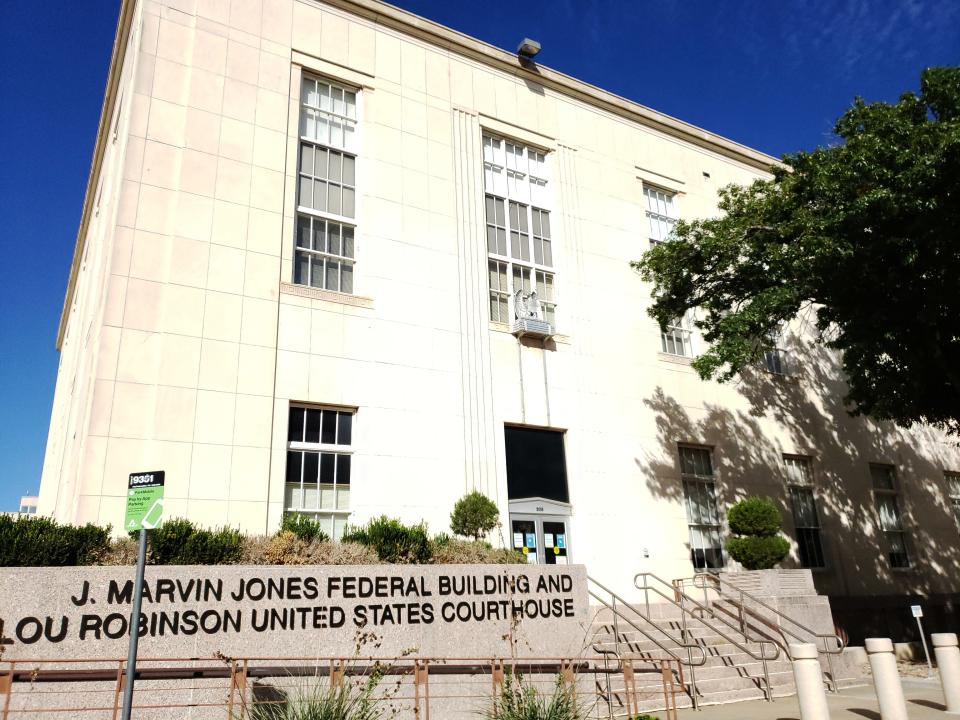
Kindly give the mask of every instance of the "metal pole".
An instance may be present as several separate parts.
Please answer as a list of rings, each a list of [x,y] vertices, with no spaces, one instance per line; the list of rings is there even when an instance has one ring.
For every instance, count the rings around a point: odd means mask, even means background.
[[[139,634],[139,620],[141,612],[142,590],[144,578],[147,532],[144,528],[140,532],[136,578],[130,624],[130,638],[129,643],[121,720],[130,720],[135,676],[136,672],[136,663]]]
[[[925,637],[922,626],[921,617],[916,617],[921,640],[927,664],[928,664],[928,677],[933,677],[933,671],[929,653]]]

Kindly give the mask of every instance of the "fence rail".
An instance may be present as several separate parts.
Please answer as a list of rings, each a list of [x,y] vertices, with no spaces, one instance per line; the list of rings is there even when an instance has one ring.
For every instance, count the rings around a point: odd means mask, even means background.
[[[527,657],[491,658],[379,657],[352,657],[138,658],[133,709],[136,720],[224,720],[258,720],[278,717],[270,709],[280,709],[316,687],[329,689],[351,684],[358,686],[375,679],[370,699],[383,709],[385,718],[428,720],[472,719],[493,712],[494,702],[507,683],[517,682],[548,695],[560,687],[569,690],[591,718],[631,717],[649,709],[664,713],[664,720],[677,720],[678,697],[684,702],[682,666],[673,658],[610,662],[609,657]],[[0,720],[40,719],[115,720],[119,717],[125,681],[126,660],[121,658],[78,659],[0,660]]]

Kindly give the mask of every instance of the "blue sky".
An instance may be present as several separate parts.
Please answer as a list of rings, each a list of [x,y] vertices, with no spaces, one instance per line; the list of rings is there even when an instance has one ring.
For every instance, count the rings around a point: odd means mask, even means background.
[[[920,70],[927,65],[960,63],[960,3],[955,0],[781,0],[777,2],[682,0],[616,2],[612,0],[549,0],[462,2],[443,0],[400,0],[401,7],[511,51],[524,35],[542,42],[541,63],[720,134],[775,155],[828,142],[833,121],[858,93],[869,100],[895,100],[903,90],[916,88]],[[0,261],[0,509],[14,509],[20,494],[38,489],[58,359],[54,342],[94,142],[119,1],[49,2],[2,0],[0,4],[0,133],[2,139]]]

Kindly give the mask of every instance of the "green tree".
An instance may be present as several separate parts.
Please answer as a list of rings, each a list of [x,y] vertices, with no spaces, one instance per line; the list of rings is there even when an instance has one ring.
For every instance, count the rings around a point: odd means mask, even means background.
[[[499,509],[493,501],[483,494],[477,491],[472,491],[457,501],[451,516],[451,530],[457,535],[471,538],[478,541],[483,539],[499,523]]]
[[[731,531],[735,536],[728,539],[726,545],[731,556],[747,570],[771,569],[782,561],[789,551],[789,542],[778,534],[783,522],[780,513],[771,498],[754,496],[745,498],[732,506],[728,512],[728,523]]]
[[[770,180],[758,180],[748,187],[728,186],[720,191],[721,217],[678,223],[671,240],[655,246],[633,265],[653,287],[654,302],[649,312],[662,326],[698,307],[696,323],[710,347],[692,363],[701,377],[727,381],[758,362],[772,346],[772,334],[787,321],[810,315],[818,342],[840,352],[849,390],[846,400],[851,411],[904,425],[923,422],[960,434],[960,132],[960,66],[924,69],[918,94],[904,93],[896,104],[858,100],[835,123],[836,144],[785,156]]]

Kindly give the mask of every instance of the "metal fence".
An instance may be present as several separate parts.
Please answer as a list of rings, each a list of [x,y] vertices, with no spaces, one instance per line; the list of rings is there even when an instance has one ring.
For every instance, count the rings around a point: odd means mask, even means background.
[[[508,687],[523,687],[547,696],[559,690],[571,693],[585,718],[610,718],[655,710],[666,720],[677,720],[677,702],[687,700],[682,666],[672,659],[654,659],[636,662],[608,657],[545,658],[305,657],[258,657],[232,658],[220,656],[213,658],[142,658],[138,660],[133,706],[134,720],[271,720],[284,717],[286,708],[315,693],[329,694],[333,688],[366,695],[386,719],[462,720],[495,716],[495,699]],[[40,719],[113,720],[119,718],[125,679],[125,659],[0,660],[0,720]]]

